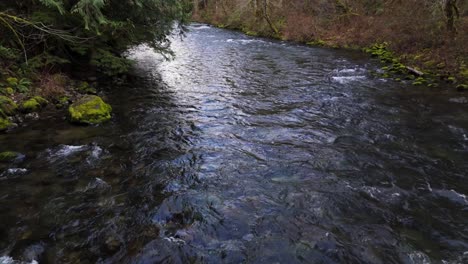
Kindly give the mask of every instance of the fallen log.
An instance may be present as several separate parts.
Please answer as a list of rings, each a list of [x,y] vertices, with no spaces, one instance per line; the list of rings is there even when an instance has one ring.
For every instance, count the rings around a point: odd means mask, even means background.
[[[414,68],[407,66],[406,67],[406,68],[409,72],[410,73],[417,76],[423,76],[424,74],[424,73]]]

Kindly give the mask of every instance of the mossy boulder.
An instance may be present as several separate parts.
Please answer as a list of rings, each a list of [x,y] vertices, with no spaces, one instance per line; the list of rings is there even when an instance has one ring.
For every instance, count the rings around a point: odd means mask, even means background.
[[[27,113],[36,112],[47,105],[48,103],[48,101],[42,97],[38,96],[36,96],[22,103],[21,108],[22,111]]]
[[[8,129],[14,125],[11,121],[6,118],[4,118],[0,117],[0,131],[4,131]]]
[[[468,84],[461,84],[457,86],[457,90],[460,91],[468,91]]]
[[[109,120],[111,116],[112,107],[104,102],[99,96],[91,95],[87,95],[77,101],[70,106],[69,109],[70,118],[73,123],[88,124],[97,124],[102,123]]]
[[[5,96],[0,96],[0,111],[1,109],[3,113],[7,115],[14,115],[18,107],[17,105],[14,101],[9,98]]]
[[[0,155],[0,162],[6,162],[14,160],[21,156],[21,154],[16,152],[7,151],[5,152],[1,152]]]

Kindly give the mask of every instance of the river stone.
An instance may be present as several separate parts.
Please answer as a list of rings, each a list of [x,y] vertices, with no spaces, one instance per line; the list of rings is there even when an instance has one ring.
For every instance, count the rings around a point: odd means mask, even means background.
[[[104,102],[99,96],[91,95],[86,95],[74,103],[69,107],[69,112],[72,123],[89,124],[97,124],[110,120],[111,116],[112,107]]]
[[[18,107],[14,101],[9,98],[5,96],[0,96],[0,111],[7,115],[11,116],[12,115],[15,113]]]

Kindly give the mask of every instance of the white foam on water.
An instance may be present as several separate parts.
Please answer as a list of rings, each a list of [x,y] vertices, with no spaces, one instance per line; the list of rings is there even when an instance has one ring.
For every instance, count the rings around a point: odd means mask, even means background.
[[[196,26],[192,28],[199,29],[211,29],[211,27],[209,26],[204,25],[202,26]]]
[[[99,158],[103,151],[102,148],[101,148],[98,146],[94,146],[92,151],[91,156],[94,158]]]
[[[432,191],[439,196],[446,198],[455,203],[466,205],[468,205],[468,200],[466,195],[464,194],[459,193],[452,189],[453,190],[438,190]]]
[[[334,76],[330,79],[332,79],[332,81],[342,84],[345,84],[360,80],[362,80],[366,79],[366,76],[360,75],[356,75],[358,76]]]
[[[63,145],[61,146],[60,146],[59,150],[52,154],[54,156],[68,156],[77,152],[79,152],[85,149],[87,147],[85,146],[77,146],[67,145]]]
[[[99,178],[95,178],[93,181],[88,184],[84,191],[94,190],[98,189],[99,190],[106,190],[111,188],[111,185],[110,185],[106,182],[103,180]]]
[[[101,156],[103,152],[104,152],[102,148],[96,145],[95,145],[91,147],[91,153],[90,151],[89,156],[86,160],[88,164],[92,164],[96,162]]]
[[[35,260],[33,260],[30,262],[17,261],[12,258],[8,256],[3,256],[1,257],[0,258],[0,264],[37,264],[39,263]]]
[[[343,69],[338,71],[338,72],[343,73],[354,73],[359,69],[353,68],[349,69]]]
[[[418,264],[431,264],[430,258],[424,253],[419,251],[417,251],[409,253],[409,257],[411,261],[411,263]]]
[[[248,44],[253,43],[265,43],[265,41],[257,39],[229,39],[225,41],[229,43],[235,42],[234,43]]]
[[[6,256],[2,256],[1,258],[0,256],[0,264],[13,264],[16,262],[10,257]]]
[[[24,168],[11,168],[6,171],[10,174],[23,174],[27,172],[28,170]]]

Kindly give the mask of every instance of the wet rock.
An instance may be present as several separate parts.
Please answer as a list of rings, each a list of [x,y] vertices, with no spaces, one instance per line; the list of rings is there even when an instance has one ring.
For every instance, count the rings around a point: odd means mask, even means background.
[[[21,111],[28,113],[35,112],[46,106],[48,103],[48,101],[42,97],[38,96],[36,96],[27,100],[21,104]]]
[[[104,102],[100,97],[92,95],[88,95],[73,103],[69,108],[69,112],[72,123],[89,124],[98,124],[110,120],[111,116],[112,107]]]
[[[18,107],[16,103],[12,100],[9,98],[5,96],[0,96],[0,112],[1,112],[5,115],[9,116],[14,115]]]
[[[32,120],[38,120],[39,118],[39,114],[36,112],[32,112],[34,113],[29,113],[25,115],[25,119]]]

